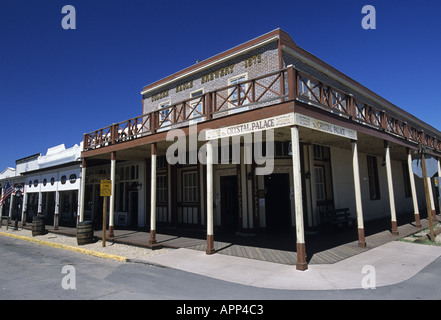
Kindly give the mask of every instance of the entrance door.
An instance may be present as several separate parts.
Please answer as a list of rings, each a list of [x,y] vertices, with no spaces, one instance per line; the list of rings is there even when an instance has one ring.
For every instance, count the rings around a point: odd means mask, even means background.
[[[274,233],[285,232],[289,232],[291,224],[290,217],[290,191],[289,174],[272,174],[265,177],[265,204],[266,224],[268,232]]]
[[[238,195],[237,176],[220,176],[220,185],[221,193],[220,197],[221,211],[221,220],[223,232],[224,231],[228,233],[233,233],[237,231],[238,223]]]
[[[138,226],[138,191],[130,191],[129,194],[129,208],[130,222],[131,226]]]

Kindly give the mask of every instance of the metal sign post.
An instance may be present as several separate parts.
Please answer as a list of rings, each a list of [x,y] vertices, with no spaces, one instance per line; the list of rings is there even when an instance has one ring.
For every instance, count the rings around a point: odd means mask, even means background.
[[[103,218],[102,239],[102,247],[106,247],[106,225],[107,205],[107,197],[112,195],[111,194],[111,180],[101,180],[100,183],[100,196],[103,197]]]

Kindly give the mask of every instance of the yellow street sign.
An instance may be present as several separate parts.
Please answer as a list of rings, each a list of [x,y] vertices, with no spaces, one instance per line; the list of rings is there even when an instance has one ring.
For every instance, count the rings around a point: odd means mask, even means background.
[[[101,180],[100,183],[100,196],[104,197],[111,196],[111,180]]]

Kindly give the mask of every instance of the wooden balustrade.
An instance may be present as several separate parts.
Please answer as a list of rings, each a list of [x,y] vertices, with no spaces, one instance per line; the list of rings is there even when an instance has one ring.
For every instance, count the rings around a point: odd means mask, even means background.
[[[379,109],[353,97],[353,95],[331,86],[309,75],[290,66],[284,69],[236,84],[220,88],[197,97],[191,98],[152,112],[93,131],[84,135],[84,150],[99,148],[163,131],[186,126],[198,122],[226,116],[235,112],[240,112],[268,104],[280,103],[294,100],[316,106],[338,115],[343,116],[356,122],[399,137],[411,142],[420,143],[441,152],[441,141],[414,127],[405,121],[389,114],[384,109]]]

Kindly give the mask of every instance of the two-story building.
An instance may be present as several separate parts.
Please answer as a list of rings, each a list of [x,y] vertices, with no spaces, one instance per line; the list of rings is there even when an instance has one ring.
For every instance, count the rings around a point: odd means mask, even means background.
[[[277,29],[184,69],[144,87],[141,92],[143,101],[141,115],[85,134],[82,166],[85,192],[81,201],[80,220],[92,209],[88,203],[97,203],[99,179],[112,179],[112,195],[109,200],[109,234],[113,233],[114,225],[121,222],[150,229],[150,244],[156,243],[156,228],[161,225],[207,230],[207,255],[214,252],[213,244],[215,232],[254,233],[295,232],[297,245],[297,269],[307,269],[306,257],[305,232],[318,232],[325,212],[340,208],[348,208],[357,225],[360,246],[365,246],[364,221],[386,216],[390,217],[392,233],[397,233],[397,215],[412,214],[419,223],[419,212],[426,207],[422,180],[413,176],[411,165],[413,153],[422,144],[433,157],[441,158],[441,132],[383,98],[300,47],[284,31]]]

